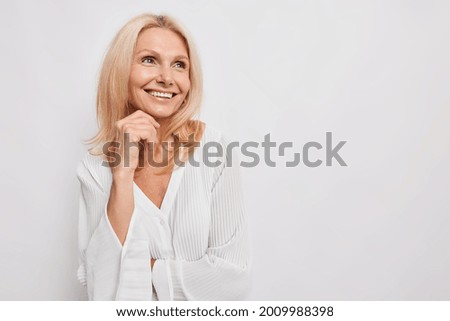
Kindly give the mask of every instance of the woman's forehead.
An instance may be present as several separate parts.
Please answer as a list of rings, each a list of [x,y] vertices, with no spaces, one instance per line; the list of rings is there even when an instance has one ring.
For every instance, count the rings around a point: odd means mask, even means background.
[[[139,34],[137,41],[135,50],[136,54],[145,51],[152,51],[160,54],[178,56],[183,55],[188,56],[187,49],[184,41],[182,37],[176,33],[170,30],[159,28],[151,28],[145,30]]]

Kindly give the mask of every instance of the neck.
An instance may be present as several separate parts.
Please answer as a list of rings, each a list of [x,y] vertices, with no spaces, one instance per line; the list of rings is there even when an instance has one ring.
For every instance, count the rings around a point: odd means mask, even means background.
[[[152,157],[154,157],[157,162],[161,162],[162,161],[163,153],[167,156],[166,152],[163,152],[163,142],[165,145],[164,149],[168,149],[172,150],[172,146],[171,144],[174,140],[172,136],[170,136],[164,143],[162,140],[162,135],[163,133],[167,128],[170,122],[170,118],[155,118],[156,122],[161,126],[158,128],[156,128],[156,133],[158,138],[158,142],[157,143],[153,145]],[[149,152],[148,147],[146,144],[144,151],[145,149],[145,157],[149,157]],[[148,162],[148,160],[146,160],[146,165]]]
[[[170,118],[161,118],[157,119],[154,119],[159,123],[160,127],[156,129],[157,134],[159,142],[161,142],[162,138],[163,131],[164,133],[168,127],[170,122]]]

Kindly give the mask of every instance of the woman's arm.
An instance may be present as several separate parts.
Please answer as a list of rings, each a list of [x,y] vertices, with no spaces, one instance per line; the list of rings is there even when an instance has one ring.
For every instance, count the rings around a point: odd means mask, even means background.
[[[79,258],[78,278],[81,283],[87,287],[88,296],[90,300],[98,299],[105,300],[114,300],[116,293],[115,289],[118,281],[122,247],[117,238],[108,220],[106,213],[106,205],[108,200],[108,196],[103,189],[95,172],[89,169],[98,166],[98,159],[87,153],[84,158],[78,165],[77,170],[77,177],[80,183],[79,216],[78,228]]]
[[[138,145],[143,141],[147,144],[157,142],[157,130],[160,126],[151,115],[139,110],[120,120],[115,124],[116,128],[116,140],[120,145],[115,149],[117,158],[114,161],[119,163],[111,168],[113,177],[107,209],[108,217],[113,228],[122,246],[125,241],[130,223],[134,207],[133,184],[135,171],[139,163],[139,150]],[[147,152],[147,146],[144,146],[144,152]],[[126,159],[129,163],[124,163]]]
[[[133,185],[134,173],[130,171],[124,172],[116,171],[113,176],[113,180],[111,186],[110,195],[107,206],[107,212],[109,220],[122,246],[125,241],[134,207]]]
[[[118,149],[120,157],[118,164],[112,168],[112,183],[108,195],[95,173],[100,166],[98,157],[87,155],[79,165],[77,175],[81,185],[79,212],[79,235],[80,265],[78,271],[79,281],[88,286],[88,294],[90,299],[110,300],[151,300],[151,269],[149,265],[151,261],[148,249],[142,241],[133,243],[131,251],[124,257],[123,248],[133,216],[136,212],[134,204],[133,182],[135,170],[138,164],[139,149],[133,146],[127,151],[129,163],[124,163],[125,148],[124,139],[126,134],[130,135],[126,138],[133,143],[140,140],[156,141],[156,129],[160,126],[151,116],[141,111],[137,111],[117,123],[117,130],[121,144]],[[135,283],[136,275],[140,275],[143,282]]]
[[[88,155],[80,162],[77,171],[77,176],[80,182],[81,190],[79,208],[79,262],[78,277],[81,283],[87,286],[89,300],[152,300],[151,274],[149,249],[146,241],[133,239],[132,234],[128,233],[131,243],[129,247],[125,241],[125,248],[120,242],[109,220],[107,206],[109,198],[96,174],[96,170],[99,165],[97,157]],[[140,210],[135,208],[131,217],[138,218],[143,214]],[[133,222],[133,218],[130,222],[130,230]]]

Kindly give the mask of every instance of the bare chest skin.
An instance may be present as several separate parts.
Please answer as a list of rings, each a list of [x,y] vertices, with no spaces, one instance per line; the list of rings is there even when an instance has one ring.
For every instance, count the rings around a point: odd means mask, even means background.
[[[150,153],[154,159],[158,163],[163,163],[162,148],[158,146],[156,152],[149,152],[146,148],[144,152],[145,167],[139,171],[135,172],[134,181],[146,196],[160,209],[164,199],[171,177],[172,171],[161,175],[157,175],[155,174],[163,168],[159,167],[152,167],[148,159]],[[173,138],[171,137],[168,142],[173,141]]]
[[[171,172],[161,175],[155,175],[155,168],[147,167],[141,170],[137,176],[135,174],[134,181],[147,197],[159,208],[161,208],[162,202],[165,196],[167,189],[171,176]]]

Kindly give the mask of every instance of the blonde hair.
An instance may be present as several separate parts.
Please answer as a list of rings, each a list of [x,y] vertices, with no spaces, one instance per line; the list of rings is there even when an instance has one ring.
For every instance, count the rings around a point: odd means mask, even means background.
[[[100,145],[114,141],[116,133],[115,122],[129,115],[133,109],[129,103],[128,90],[128,82],[133,57],[138,36],[143,31],[150,28],[161,28],[172,31],[182,38],[186,46],[190,62],[189,74],[191,86],[184,102],[171,117],[165,132],[161,133],[160,142],[167,141],[170,136],[174,136],[175,143],[183,143],[189,157],[194,151],[196,142],[200,141],[204,128],[204,124],[193,117],[199,114],[202,97],[202,75],[199,60],[193,42],[187,34],[175,20],[166,15],[142,14],[132,19],[121,28],[112,41],[106,53],[101,70],[98,82],[96,105],[99,130],[95,136],[84,143],[96,145],[88,150],[95,155],[103,154]],[[174,167],[173,159],[180,154],[180,144],[176,144],[173,152],[168,155],[168,165],[159,174],[166,173]],[[143,157],[143,152],[140,152],[140,162]]]

